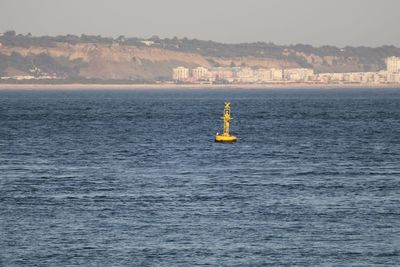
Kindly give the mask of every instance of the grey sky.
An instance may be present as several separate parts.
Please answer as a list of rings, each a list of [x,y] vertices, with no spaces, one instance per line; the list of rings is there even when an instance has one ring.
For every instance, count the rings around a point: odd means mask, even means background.
[[[264,41],[285,44],[305,43],[316,45],[332,44],[341,46],[350,45],[378,46],[383,44],[400,46],[400,0],[248,0],[244,1],[234,0],[115,0],[0,0],[0,32],[12,29],[24,34],[30,32],[34,35],[87,34],[110,36],[149,37],[156,34],[162,37],[185,37],[233,43],[242,42]]]

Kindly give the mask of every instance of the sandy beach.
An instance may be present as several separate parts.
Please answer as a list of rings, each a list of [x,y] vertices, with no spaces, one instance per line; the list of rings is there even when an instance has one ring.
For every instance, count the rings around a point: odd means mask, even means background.
[[[0,90],[130,90],[175,89],[185,89],[189,90],[194,89],[365,89],[369,88],[373,89],[384,88],[396,88],[400,89],[400,84],[324,84],[307,84],[298,83],[294,84],[218,84],[220,85],[214,84],[0,84]]]

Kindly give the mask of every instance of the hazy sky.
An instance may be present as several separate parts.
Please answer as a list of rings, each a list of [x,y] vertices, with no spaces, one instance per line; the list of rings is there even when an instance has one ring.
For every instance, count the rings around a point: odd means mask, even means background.
[[[69,33],[79,35],[83,33],[107,36],[148,37],[155,35],[162,37],[185,37],[233,43],[242,42],[265,41],[280,44],[289,44],[304,43],[316,45],[332,44],[341,46],[350,45],[378,46],[383,44],[400,46],[400,0],[242,0],[100,0],[0,0],[0,31],[13,30],[24,34],[30,32],[34,35],[56,35]]]

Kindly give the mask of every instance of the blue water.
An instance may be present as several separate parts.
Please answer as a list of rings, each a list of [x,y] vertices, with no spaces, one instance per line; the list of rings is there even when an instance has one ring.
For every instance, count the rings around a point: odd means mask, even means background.
[[[100,91],[0,91],[0,266],[321,266],[400,266],[400,90],[202,90]],[[232,101],[232,130],[240,141],[234,144],[213,143],[215,132],[221,132],[223,103],[227,100]]]

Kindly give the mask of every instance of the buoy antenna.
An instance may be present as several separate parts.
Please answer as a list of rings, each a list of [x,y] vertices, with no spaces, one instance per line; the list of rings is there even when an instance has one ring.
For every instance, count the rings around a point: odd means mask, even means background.
[[[231,113],[230,102],[225,102],[224,114],[223,118],[224,122],[224,126],[223,133],[225,136],[229,136],[230,134],[230,120],[232,119],[230,115]]]

